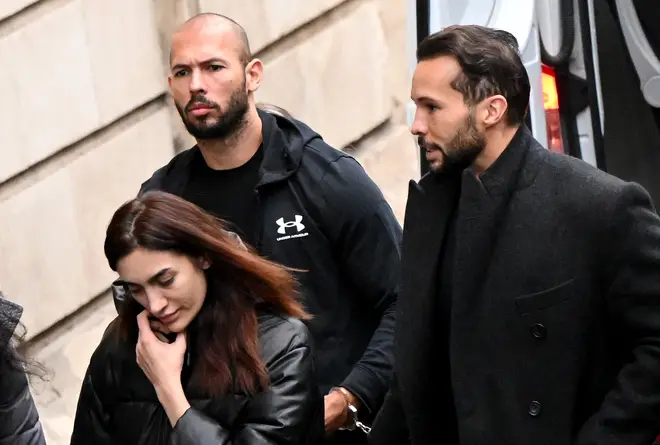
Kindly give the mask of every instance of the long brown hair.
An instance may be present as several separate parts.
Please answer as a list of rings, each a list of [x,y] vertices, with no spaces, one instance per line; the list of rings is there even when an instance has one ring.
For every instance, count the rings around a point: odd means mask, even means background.
[[[150,192],[126,203],[117,210],[108,226],[104,248],[110,267],[116,272],[118,261],[138,248],[156,251],[169,251],[193,258],[205,258],[212,264],[206,271],[207,293],[203,306],[195,320],[195,337],[194,344],[196,352],[193,381],[202,390],[211,395],[220,395],[235,390],[251,393],[266,388],[269,382],[266,368],[260,357],[256,305],[265,305],[269,311],[285,316],[307,319],[308,315],[296,298],[296,282],[289,269],[269,261],[240,246],[225,229],[222,222],[190,202],[165,192]],[[130,296],[123,303],[116,328],[119,336],[137,338],[137,325],[136,316],[144,308]]]

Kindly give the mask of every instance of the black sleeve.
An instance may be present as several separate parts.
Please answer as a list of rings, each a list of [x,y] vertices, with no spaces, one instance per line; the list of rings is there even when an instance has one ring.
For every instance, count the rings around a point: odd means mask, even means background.
[[[396,304],[400,273],[400,248],[402,229],[381,191],[356,160],[347,155],[336,160],[324,176],[322,183],[327,209],[325,218],[333,224],[332,240],[339,255],[341,269],[358,289],[361,295],[380,321],[364,354],[345,380],[342,385],[362,401],[367,409],[373,411],[379,408],[387,391],[392,374],[393,358],[393,344]]]
[[[107,403],[102,395],[108,392],[103,390],[108,383],[105,378],[104,368],[98,364],[98,348],[93,355],[83,381],[79,397],[70,445],[115,445],[110,426]]]
[[[322,400],[314,380],[312,352],[308,346],[298,345],[282,354],[269,368],[271,382],[268,391],[258,394],[251,398],[242,425],[229,429],[194,408],[190,408],[177,422],[172,433],[172,445],[282,445],[297,444],[306,445],[313,436],[320,441],[323,433],[323,409]]]
[[[615,385],[606,396],[599,410],[581,429],[576,445],[616,444],[637,445],[651,444],[660,431],[660,219],[654,210],[649,196],[644,189],[635,184],[627,184],[618,199],[613,227],[608,231],[606,243],[612,246],[603,262],[609,264],[603,275],[608,277],[606,283],[606,303],[609,316],[620,329],[620,335],[631,348],[631,361],[621,369]]]
[[[45,445],[45,440],[38,413],[31,395],[26,374],[22,371],[13,369],[3,365],[0,371],[0,420],[0,445]]]
[[[371,445],[404,445],[410,443],[409,435],[406,422],[405,415],[401,402],[399,389],[395,374],[394,376],[391,387],[385,398],[383,405],[376,418],[368,438]]]

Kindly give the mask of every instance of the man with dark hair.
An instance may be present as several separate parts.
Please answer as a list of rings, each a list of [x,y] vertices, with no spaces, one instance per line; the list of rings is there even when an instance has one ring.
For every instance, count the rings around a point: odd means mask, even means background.
[[[644,188],[622,181],[574,158],[545,150],[523,125],[531,86],[512,34],[477,26],[451,26],[427,38],[420,44],[411,93],[417,108],[412,128],[430,163],[430,173],[410,185],[403,239],[402,262],[403,283],[397,310],[394,380],[370,436],[373,445],[481,445],[485,444],[510,445],[647,445],[660,431],[660,221]]]
[[[141,192],[161,190],[181,196],[226,221],[229,228],[266,258],[296,269],[305,308],[314,316],[308,324],[315,343],[316,373],[325,397],[325,420],[328,442],[346,445],[366,443],[366,436],[357,426],[357,420],[370,421],[381,406],[391,378],[395,304],[399,279],[399,249],[401,228],[382,193],[354,158],[329,146],[319,135],[303,123],[280,112],[270,113],[256,107],[254,94],[262,82],[263,62],[251,56],[245,31],[235,21],[217,14],[201,14],[189,20],[176,31],[172,39],[169,84],[174,103],[188,131],[198,141],[196,146],[179,154],[142,185]],[[120,306],[123,289],[114,287],[116,301]],[[287,379],[286,374],[270,378]]]

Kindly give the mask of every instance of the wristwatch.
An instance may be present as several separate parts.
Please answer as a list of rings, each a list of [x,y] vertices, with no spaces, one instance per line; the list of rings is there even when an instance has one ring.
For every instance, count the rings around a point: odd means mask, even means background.
[[[348,408],[348,418],[347,423],[343,426],[338,429],[352,431],[357,428],[358,420],[358,410],[356,406],[352,403],[351,397],[347,390],[341,387],[335,387],[331,389],[331,392],[338,392],[343,396],[346,401]]]

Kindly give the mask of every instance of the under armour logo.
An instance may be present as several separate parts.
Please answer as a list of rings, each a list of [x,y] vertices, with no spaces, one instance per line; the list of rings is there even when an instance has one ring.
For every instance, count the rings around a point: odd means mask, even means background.
[[[301,232],[305,229],[305,225],[301,223],[303,218],[302,215],[294,215],[294,221],[284,221],[284,218],[279,218],[276,222],[279,227],[276,233],[282,234],[286,234],[286,229],[294,227],[296,228],[297,232]]]

